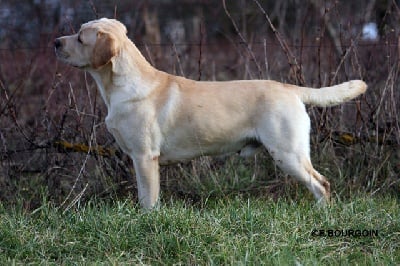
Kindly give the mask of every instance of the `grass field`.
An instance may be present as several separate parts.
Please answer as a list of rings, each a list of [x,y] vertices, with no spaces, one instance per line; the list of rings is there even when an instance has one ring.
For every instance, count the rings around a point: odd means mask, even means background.
[[[398,199],[391,197],[370,197],[366,195],[359,195],[350,200],[335,199],[332,205],[325,208],[317,208],[313,201],[305,200],[298,202],[283,200],[274,201],[236,196],[205,201],[199,206],[172,199],[163,203],[159,210],[150,212],[141,211],[129,202],[117,201],[107,202],[95,200],[64,212],[56,208],[49,203],[44,203],[40,208],[28,213],[20,206],[8,207],[0,206],[0,263],[5,264],[85,264],[92,263],[121,264],[201,264],[258,265],[262,264],[297,265],[392,265],[400,263],[400,212]]]

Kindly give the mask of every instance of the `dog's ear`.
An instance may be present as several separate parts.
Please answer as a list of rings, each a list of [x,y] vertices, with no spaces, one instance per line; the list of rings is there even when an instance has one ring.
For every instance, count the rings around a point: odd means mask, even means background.
[[[113,57],[117,55],[117,42],[109,33],[105,33],[100,31],[97,34],[97,38],[93,52],[92,59],[92,68],[97,69],[107,64]]]

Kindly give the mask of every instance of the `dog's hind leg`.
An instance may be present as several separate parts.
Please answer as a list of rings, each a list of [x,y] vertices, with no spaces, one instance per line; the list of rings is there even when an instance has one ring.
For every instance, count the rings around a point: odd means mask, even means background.
[[[317,172],[313,167],[310,159],[308,154],[303,152],[297,152],[293,150],[292,151],[277,149],[275,145],[271,146],[266,146],[269,152],[274,159],[275,163],[286,173],[295,178],[305,185],[308,189],[314,196],[318,202],[323,203],[329,201],[330,193],[330,185],[326,178]]]
[[[273,116],[266,116],[264,122],[260,123],[257,130],[258,138],[267,149],[279,167],[288,174],[303,183],[314,196],[318,202],[324,202],[329,200],[330,192],[330,185],[326,178],[317,172],[312,166],[310,158],[310,143],[309,139],[310,121],[303,104],[297,106],[295,101],[292,106],[280,106],[281,109],[286,107],[286,111],[275,112]]]
[[[326,178],[316,171],[313,167],[309,158],[306,154],[297,153],[293,152],[271,151],[272,156],[279,167],[288,174],[303,183],[314,196],[318,202],[324,203],[329,201],[330,193],[330,185]]]

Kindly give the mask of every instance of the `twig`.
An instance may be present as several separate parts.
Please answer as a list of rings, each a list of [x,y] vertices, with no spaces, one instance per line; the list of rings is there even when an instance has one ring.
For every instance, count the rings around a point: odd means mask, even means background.
[[[270,78],[269,71],[269,67],[267,53],[267,45],[265,37],[263,42],[264,50],[264,58],[265,66],[266,78],[268,79]]]
[[[85,187],[83,189],[68,205],[64,210],[63,213],[64,214],[74,206],[82,197],[88,186],[88,183],[86,183]]]
[[[149,60],[151,65],[155,67],[156,67],[155,63],[153,59],[147,44],[146,42],[144,45],[146,52],[148,56],[148,60]]]
[[[254,0],[254,1],[257,5],[267,20],[270,27],[277,39],[287,58],[290,66],[295,75],[296,81],[299,85],[304,85],[305,81],[304,76],[298,63],[296,58],[291,51],[288,44],[287,43],[281,35],[279,31],[276,29],[265,10],[264,9],[261,5],[258,0]]]
[[[13,94],[10,96],[9,96],[6,88],[2,80],[0,80],[0,86],[4,92],[4,94],[5,96],[1,98],[5,98],[5,103],[3,107],[1,107],[0,112],[0,116],[4,113],[5,113],[6,110],[10,108],[11,101],[13,98],[13,97],[17,90],[15,90]]]
[[[202,71],[201,67],[202,55],[203,39],[203,31],[202,24],[200,21],[200,36],[199,51],[198,68],[198,79],[200,82],[202,75]]]
[[[5,88],[3,83],[1,83],[1,88],[2,86],[5,96],[5,98],[7,102],[5,106],[5,108],[7,107],[10,114],[12,120],[18,130],[27,142],[34,146],[34,147],[43,148],[48,146],[35,143],[35,141],[27,135],[27,134],[24,129],[20,124],[18,121],[16,112],[15,107],[14,108],[11,104],[12,96],[14,96],[15,92],[11,96],[11,98],[8,94],[6,89]],[[20,87],[19,85],[16,90],[17,91]]]
[[[90,155],[90,152],[92,148],[91,145],[92,140],[89,143],[89,148],[87,154],[86,154],[84,162],[83,162],[77,177],[76,178],[74,183],[69,193],[62,203],[61,202],[61,206],[64,206],[67,201],[68,201],[76,187],[81,177],[86,166],[86,164]],[[78,195],[82,195],[79,198],[83,195],[83,193],[86,189],[86,188]],[[71,207],[71,205],[70,203],[67,207],[67,208],[65,211]],[[76,202],[76,197],[75,200],[71,202],[74,203]],[[93,135],[90,137],[93,138]]]
[[[336,78],[341,67],[348,56],[354,47],[356,46],[356,42],[353,40],[351,40],[351,45],[348,49],[347,47],[345,54],[342,57],[340,62],[331,80],[330,84],[334,83],[333,82]],[[361,34],[361,31],[356,38],[357,40]]]
[[[99,15],[95,6],[92,0],[90,0],[89,3],[92,10],[97,20],[99,17]]]
[[[185,77],[185,76],[182,66],[179,54],[176,47],[175,43],[172,43],[173,48],[176,58],[178,65],[180,71],[182,76]]]
[[[344,54],[343,53],[342,45],[335,28],[329,19],[329,15],[330,9],[325,7],[323,11],[318,11],[321,10],[317,0],[311,0],[310,2],[314,7],[320,14],[323,19],[324,25],[327,30],[328,34],[332,41],[335,47],[337,55],[340,57]],[[368,7],[367,9],[367,14],[368,12]],[[336,5],[336,3],[333,4]]]
[[[237,25],[231,16],[229,11],[227,9],[226,5],[225,0],[223,0],[223,7],[226,14],[231,21],[233,26],[234,27],[236,32],[245,46],[251,57],[256,66],[259,73],[259,78],[262,78],[262,71],[260,66],[257,61],[255,56],[248,43],[241,33]]]

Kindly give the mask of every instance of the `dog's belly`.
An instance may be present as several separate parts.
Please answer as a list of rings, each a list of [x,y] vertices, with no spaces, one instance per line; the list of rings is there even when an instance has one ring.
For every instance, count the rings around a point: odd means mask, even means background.
[[[189,147],[181,145],[169,145],[161,149],[159,160],[160,164],[166,165],[175,163],[188,161],[195,158],[202,156],[206,156],[227,155],[235,153],[240,153],[241,156],[247,157],[253,155],[258,149],[262,144],[254,139],[242,139],[244,140],[229,142],[218,143],[214,143],[211,145],[192,145]]]

